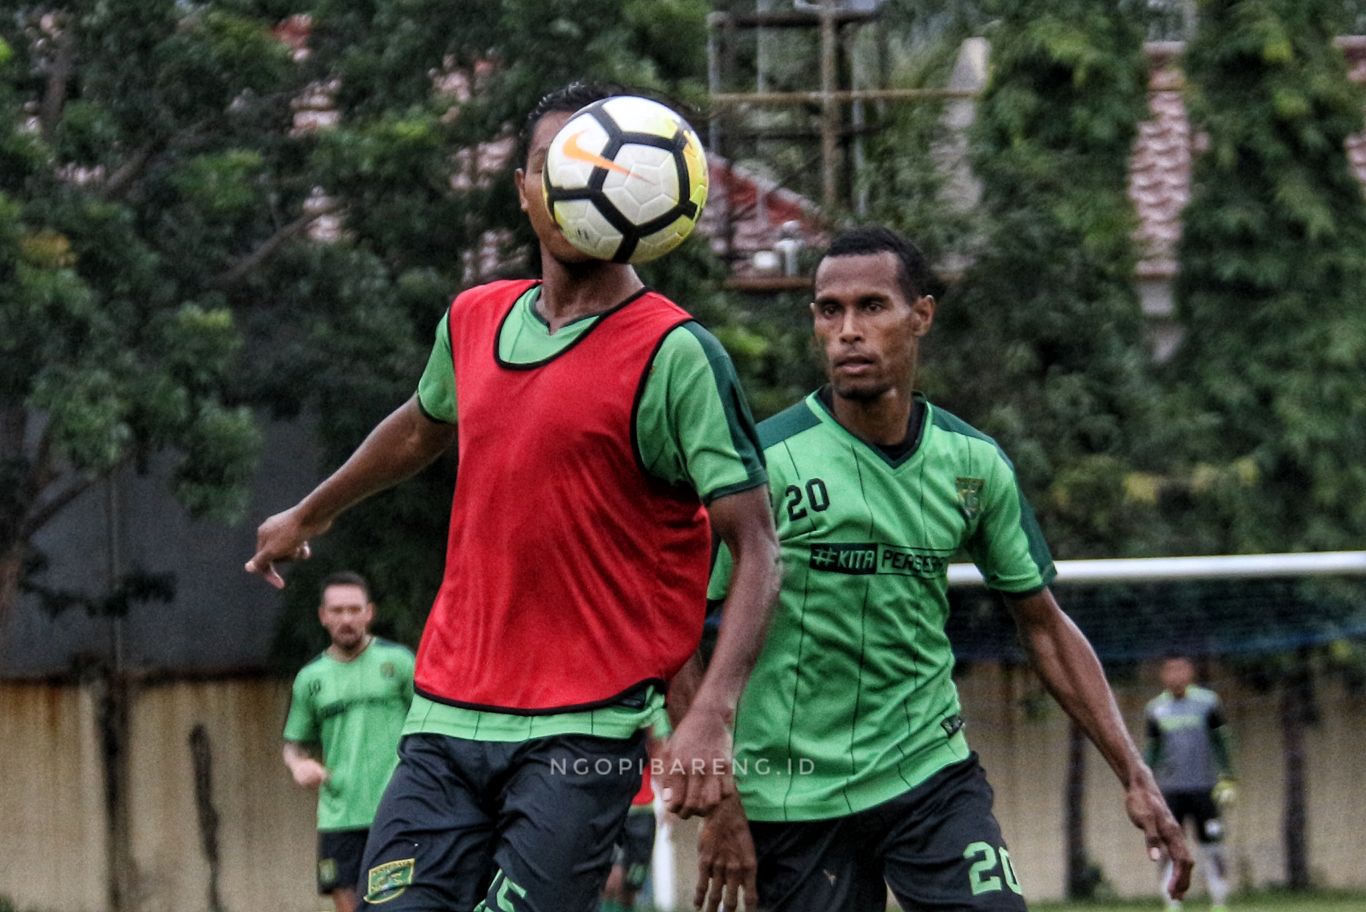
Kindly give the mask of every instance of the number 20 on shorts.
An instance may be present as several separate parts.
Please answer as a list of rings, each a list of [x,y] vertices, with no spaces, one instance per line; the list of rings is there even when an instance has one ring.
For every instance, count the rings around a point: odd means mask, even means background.
[[[1004,877],[1004,886],[1017,894],[1023,894],[1007,850],[1003,846],[998,849],[983,840],[971,844],[964,850],[963,857],[973,862],[969,870],[969,880],[971,891],[974,896],[984,893],[1001,891],[1003,887],[1002,876]],[[999,866],[1000,876],[996,873]]]

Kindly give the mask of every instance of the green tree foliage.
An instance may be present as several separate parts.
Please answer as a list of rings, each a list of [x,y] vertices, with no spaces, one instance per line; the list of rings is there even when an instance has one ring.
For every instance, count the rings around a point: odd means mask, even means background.
[[[1125,193],[1128,157],[1137,122],[1145,115],[1146,75],[1140,22],[1121,2],[1035,2],[1002,3],[992,40],[990,79],[972,131],[972,165],[981,182],[984,229],[966,276],[943,297],[926,385],[931,395],[1001,440],[1012,456],[1057,555],[1065,557],[1113,554],[1136,547],[1145,515],[1130,499],[1124,482],[1140,458],[1153,413],[1141,311],[1133,285],[1132,210]]]
[[[948,105],[944,100],[928,99],[885,106],[878,113],[882,128],[868,140],[868,160],[875,164],[859,175],[860,190],[867,195],[869,221],[894,227],[911,237],[934,265],[952,269],[979,230],[980,212],[970,191],[953,185],[953,172],[967,176],[967,139],[950,121]],[[917,89],[941,89],[947,86],[964,40],[982,33],[990,19],[979,3],[938,4],[921,0],[892,0],[885,9],[888,31],[905,43],[891,77],[894,88]],[[953,104],[965,107],[973,102],[959,100]]]
[[[0,12],[0,493],[0,615],[11,605],[28,569],[42,562],[32,549],[33,535],[99,478],[163,451],[176,454],[171,482],[177,498],[195,515],[232,516],[241,511],[257,444],[257,431],[232,378],[243,340],[229,287],[214,280],[274,230],[272,222],[290,198],[276,178],[288,123],[289,54],[247,3],[208,9],[167,2],[111,0],[100,3],[5,5]]]
[[[1211,0],[1200,5],[1200,27],[1185,56],[1194,126],[1208,134],[1208,146],[1195,161],[1193,197],[1185,212],[1176,298],[1185,336],[1172,365],[1173,383],[1185,392],[1185,408],[1198,417],[1198,430],[1187,439],[1194,480],[1183,525],[1194,548],[1242,551],[1325,550],[1359,546],[1366,529],[1366,403],[1359,391],[1366,354],[1366,205],[1360,184],[1349,171],[1343,141],[1362,127],[1363,95],[1347,78],[1344,59],[1331,40],[1345,24],[1340,3],[1291,0]]]

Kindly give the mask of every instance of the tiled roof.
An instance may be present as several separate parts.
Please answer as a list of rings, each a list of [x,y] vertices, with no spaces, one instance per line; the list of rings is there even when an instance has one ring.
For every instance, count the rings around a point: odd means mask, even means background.
[[[1192,152],[1197,151],[1203,137],[1193,135],[1181,95],[1184,80],[1178,67],[1182,44],[1178,42],[1154,42],[1145,47],[1151,63],[1149,104],[1150,118],[1140,125],[1131,160],[1129,191],[1139,218],[1137,237],[1142,253],[1137,272],[1141,278],[1169,278],[1177,274],[1176,252],[1181,230],[1180,213],[1190,198]],[[1366,36],[1347,36],[1336,41],[1347,56],[1352,80],[1366,86]],[[1366,131],[1349,137],[1347,151],[1352,168],[1360,180],[1366,184]]]

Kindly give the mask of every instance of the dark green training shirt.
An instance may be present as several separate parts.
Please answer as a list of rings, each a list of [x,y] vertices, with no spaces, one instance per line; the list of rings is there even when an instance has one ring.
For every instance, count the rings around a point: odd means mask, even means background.
[[[953,653],[944,629],[948,611],[946,568],[954,555],[965,550],[995,590],[1023,595],[1045,587],[1055,574],[1051,558],[1010,463],[994,441],[918,396],[919,439],[897,457],[860,439],[840,425],[815,394],[760,425],[783,564],[782,590],[768,638],[739,705],[735,729],[737,780],[748,817],[760,821],[813,820],[847,815],[879,804],[909,790],[946,765],[969,756],[952,679]],[[730,576],[729,554],[719,552],[709,598],[723,597]]]

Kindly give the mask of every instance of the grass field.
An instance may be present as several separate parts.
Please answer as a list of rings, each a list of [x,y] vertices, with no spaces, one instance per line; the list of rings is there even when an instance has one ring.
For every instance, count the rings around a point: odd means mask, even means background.
[[[1366,894],[1356,893],[1293,894],[1277,892],[1235,896],[1229,903],[1229,912],[1366,912]],[[1162,907],[1156,900],[1061,903],[1030,903],[1031,912],[1161,912]],[[1200,897],[1184,904],[1184,912],[1207,912],[1209,907],[1206,899]]]

